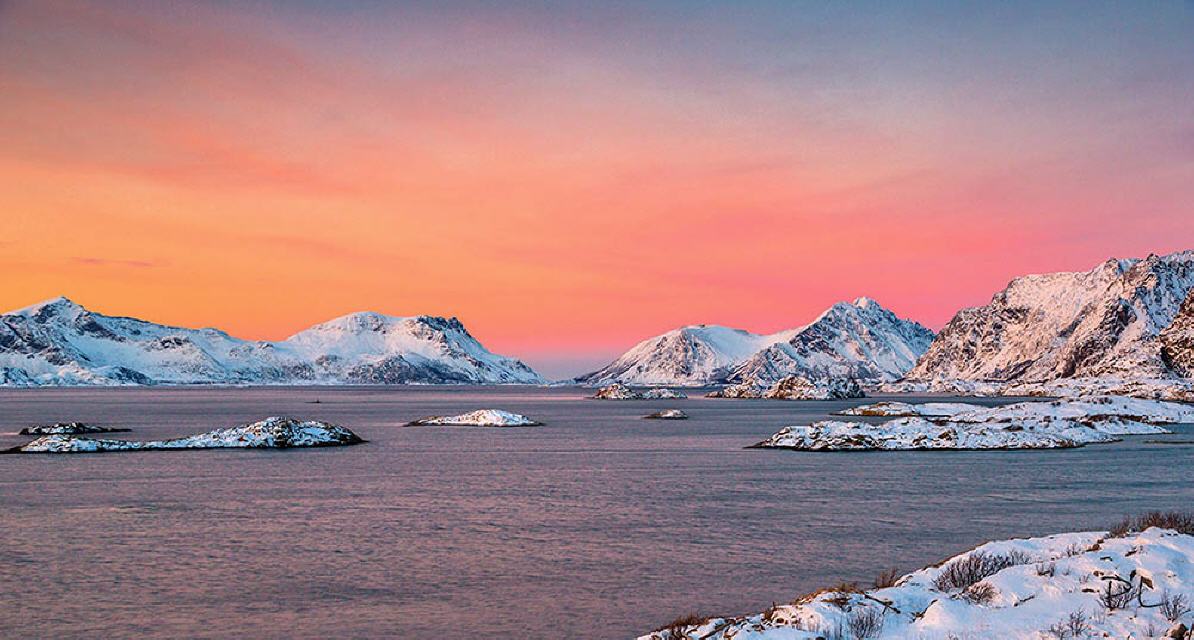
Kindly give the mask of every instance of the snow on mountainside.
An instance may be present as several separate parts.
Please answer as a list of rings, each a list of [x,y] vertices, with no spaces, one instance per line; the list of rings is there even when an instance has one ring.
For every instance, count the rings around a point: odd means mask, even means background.
[[[579,377],[577,381],[584,384],[603,385],[618,382],[625,384],[648,385],[663,384],[697,386],[721,380],[738,364],[751,355],[772,344],[788,339],[794,332],[790,331],[767,335],[760,335],[737,329],[714,325],[691,325],[642,341],[603,369]]]
[[[165,326],[131,318],[107,316],[89,311],[65,298],[57,298],[0,316],[0,385],[168,384],[241,383],[278,384],[539,383],[543,379],[519,360],[492,354],[470,335],[458,320],[426,316],[391,317],[373,313],[355,313],[326,322],[279,342],[241,340],[216,329],[193,329]]]
[[[1015,279],[986,306],[961,310],[948,324],[906,378],[909,382],[957,379],[1029,382],[1069,378],[1166,378],[1175,375],[1162,351],[1162,334],[1179,316],[1179,310],[1194,288],[1194,250],[1163,256],[1150,256],[1144,259],[1109,260],[1090,271],[1030,275]],[[1184,332],[1179,327],[1170,334],[1170,359],[1189,359],[1189,322],[1187,311]]]
[[[928,348],[934,337],[933,332],[918,323],[900,318],[874,301],[864,297],[849,303],[837,303],[810,324],[796,332],[790,340],[772,345],[753,355],[735,368],[729,377],[731,381],[775,382],[789,375],[798,375],[809,378],[849,378],[869,382],[891,381],[903,376]]]
[[[618,382],[629,384],[705,385],[719,382],[748,380],[760,384],[771,384],[791,374],[817,378],[844,376],[877,381],[893,380],[904,374],[931,343],[933,333],[917,323],[901,319],[869,298],[859,298],[852,303],[837,303],[810,324],[800,328],[764,335],[712,325],[687,326],[644,341],[602,369],[578,378],[578,382],[597,385]]]

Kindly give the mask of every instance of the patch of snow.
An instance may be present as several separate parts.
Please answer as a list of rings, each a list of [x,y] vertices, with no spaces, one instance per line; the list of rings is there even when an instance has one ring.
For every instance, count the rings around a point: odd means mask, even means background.
[[[646,419],[673,420],[683,420],[688,418],[687,414],[681,410],[677,409],[666,409],[643,417]]]

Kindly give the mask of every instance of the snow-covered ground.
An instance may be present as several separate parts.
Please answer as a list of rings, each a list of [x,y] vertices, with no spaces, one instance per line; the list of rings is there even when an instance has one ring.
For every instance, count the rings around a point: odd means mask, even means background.
[[[667,388],[654,388],[638,391],[620,383],[614,383],[597,390],[592,397],[596,399],[607,400],[648,400],[671,399],[683,399],[688,397],[684,394]]]
[[[824,451],[855,450],[1004,449],[1066,448],[1116,441],[1118,436],[1170,433],[1158,424],[1194,421],[1194,407],[1168,402],[1118,397],[1096,397],[1042,402],[1026,402],[994,407],[985,407],[960,403],[880,403],[853,408],[842,412],[847,415],[903,416],[878,424],[834,420],[785,427],[754,447]]]
[[[673,626],[642,636],[641,640],[890,640],[897,639],[954,640],[1004,639],[1011,640],[1076,640],[1090,638],[1142,639],[1168,637],[1169,629],[1194,623],[1190,608],[1194,598],[1194,536],[1154,527],[1138,533],[1085,532],[991,542],[932,567],[913,572],[872,589],[845,585],[803,596],[788,604],[776,605],[762,613],[739,617],[680,621]]]
[[[666,409],[643,417],[646,419],[673,420],[683,420],[688,418],[687,414],[681,410],[677,409]]]
[[[126,432],[130,429],[98,426],[75,422],[59,423],[33,426],[21,429],[20,435],[49,435],[58,434],[77,435],[82,434],[101,433]]]
[[[317,421],[303,421],[278,417],[271,417],[258,422],[169,440],[145,441],[107,440],[57,434],[42,436],[25,445],[6,451],[10,453],[69,453],[224,448],[281,448],[350,445],[364,442],[360,437],[346,428]]]
[[[744,382],[709,393],[706,397],[719,398],[801,400],[818,400],[860,398],[865,396],[856,380],[839,378],[827,378],[809,379],[802,376],[788,375],[770,385],[754,380]]]
[[[482,409],[455,416],[433,416],[420,419],[407,423],[411,426],[430,425],[445,426],[511,427],[526,426],[538,426],[542,424],[523,415],[502,410],[492,409]]]

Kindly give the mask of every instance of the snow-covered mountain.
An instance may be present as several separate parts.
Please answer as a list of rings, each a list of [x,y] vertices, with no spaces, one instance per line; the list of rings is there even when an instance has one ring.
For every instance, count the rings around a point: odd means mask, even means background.
[[[1030,275],[1015,279],[986,306],[961,310],[946,326],[906,379],[910,381],[975,380],[1033,382],[1067,378],[1163,378],[1175,375],[1161,349],[1167,343],[1168,358],[1188,362],[1190,329],[1190,304],[1180,317],[1178,312],[1194,287],[1194,250],[1163,256],[1151,255],[1144,259],[1112,259],[1089,271]]]
[[[321,324],[278,342],[241,340],[216,329],[193,329],[165,326],[136,319],[96,314],[65,298],[57,298],[0,316],[0,384],[15,385],[255,383],[268,384],[538,383],[543,379],[523,362],[488,352],[457,320],[426,316],[393,317],[367,312],[350,314]]]
[[[784,340],[792,335],[792,331],[763,335],[716,325],[689,325],[642,341],[613,362],[599,370],[580,377],[576,380],[582,384],[603,385],[619,382],[624,384],[647,385],[660,384],[694,386],[712,383],[725,378],[733,368],[751,355],[770,345]]]
[[[892,380],[904,374],[930,344],[933,333],[917,323],[901,319],[868,298],[860,298],[851,303],[837,303],[807,326],[768,335],[761,335],[714,325],[687,326],[643,341],[602,369],[578,378],[578,382],[597,385],[615,382],[644,385],[702,385],[730,381],[748,380],[758,383],[772,383],[792,374],[808,377],[844,376],[876,381]]]
[[[841,302],[834,305],[810,324],[796,331],[789,340],[774,344],[752,355],[734,369],[728,378],[732,381],[771,383],[793,375],[814,379],[825,378],[851,378],[867,382],[887,382],[901,377],[912,367],[933,341],[933,332],[916,322],[900,318],[871,299],[862,297],[851,303]]]

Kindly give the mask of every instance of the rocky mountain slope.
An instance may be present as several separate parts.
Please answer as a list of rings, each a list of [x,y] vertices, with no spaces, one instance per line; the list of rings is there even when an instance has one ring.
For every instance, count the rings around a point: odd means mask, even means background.
[[[928,348],[934,337],[932,331],[915,322],[900,318],[871,299],[863,297],[851,303],[837,303],[808,325],[795,332],[789,340],[771,345],[748,358],[734,369],[728,377],[730,381],[775,382],[789,375],[797,375],[812,379],[847,378],[870,382],[882,382],[894,380],[905,374]]]
[[[108,316],[92,312],[65,298],[58,298],[0,316],[0,385],[158,384],[337,384],[470,383],[540,383],[542,378],[521,361],[489,353],[458,320],[427,316],[393,317],[367,312],[342,316],[277,342],[241,340],[216,329],[193,329],[165,326],[131,318]]]
[[[1179,312],[1194,286],[1194,250],[1164,256],[1150,256],[1144,259],[1109,260],[1090,271],[1030,275],[1015,279],[986,306],[961,310],[948,324],[905,379],[911,381],[958,380],[981,380],[1029,382],[1069,378],[1164,378],[1176,375],[1171,363],[1189,364],[1191,311]]]
[[[910,369],[932,340],[933,333],[917,323],[901,319],[869,298],[860,298],[851,303],[837,303],[806,326],[765,336],[713,325],[688,326],[645,340],[602,369],[578,378],[578,382],[597,385],[615,382],[634,384],[700,385],[746,381],[762,385],[770,384],[792,374],[809,378],[850,377],[868,381],[886,381],[898,378]]]
[[[1160,334],[1162,360],[1175,374],[1189,378],[1194,377],[1194,291],[1191,291],[1173,321]]]

